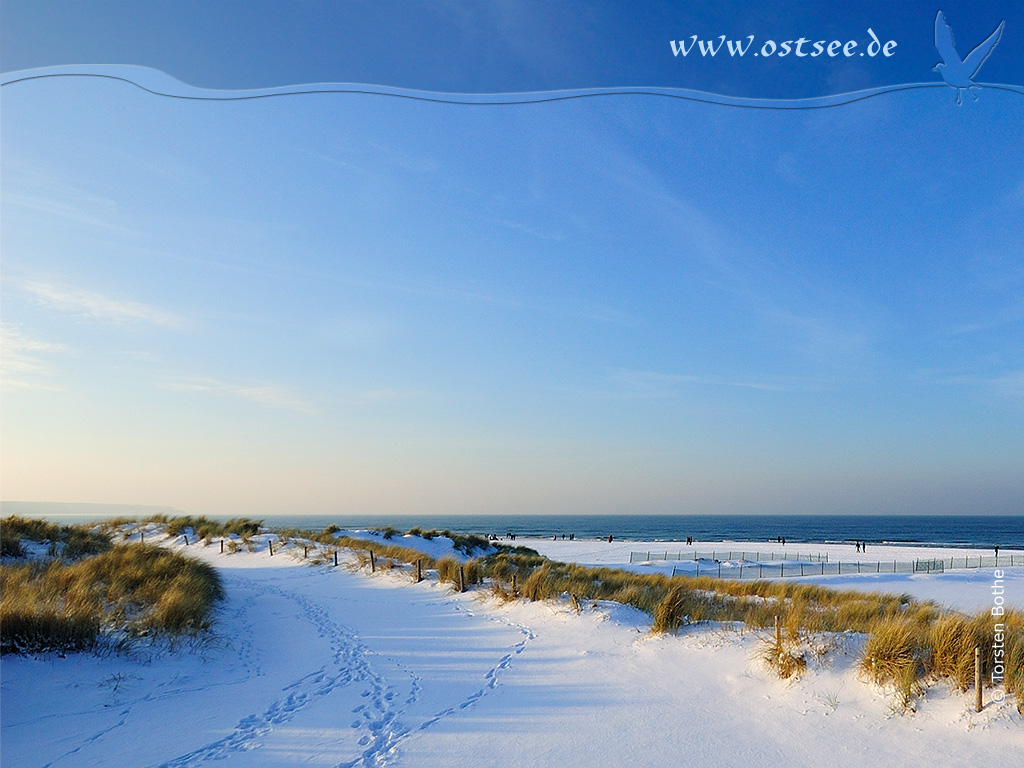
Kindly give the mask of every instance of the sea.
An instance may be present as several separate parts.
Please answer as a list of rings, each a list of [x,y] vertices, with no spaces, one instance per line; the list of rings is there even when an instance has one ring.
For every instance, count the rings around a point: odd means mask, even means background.
[[[734,541],[765,542],[783,537],[792,543],[846,543],[858,541],[880,544],[982,548],[1024,549],[1024,515],[1005,516],[957,515],[915,516],[893,515],[657,515],[631,514],[603,515],[460,514],[386,515],[292,515],[253,516],[269,528],[287,528],[318,531],[332,524],[344,529],[396,528],[403,533],[414,527],[487,535],[529,537],[573,536],[577,539],[607,539],[643,541],[678,541],[690,537],[704,541]],[[78,523],[125,515],[144,517],[157,511],[167,515],[184,514],[171,509],[110,507],[103,505],[50,505],[3,502],[2,513],[44,518],[63,523]],[[217,520],[230,516],[210,515]]]
[[[291,527],[317,531],[333,523],[342,528],[379,528],[390,526],[404,532],[412,527],[501,536],[514,532],[518,537],[547,537],[573,534],[575,539],[602,539],[611,535],[615,540],[652,541],[678,541],[690,537],[703,541],[769,541],[782,537],[792,543],[845,543],[860,541],[880,544],[945,546],[964,548],[989,548],[997,545],[1006,549],[1024,548],[1024,516],[900,516],[754,515],[475,515],[266,517],[263,523],[270,527]]]

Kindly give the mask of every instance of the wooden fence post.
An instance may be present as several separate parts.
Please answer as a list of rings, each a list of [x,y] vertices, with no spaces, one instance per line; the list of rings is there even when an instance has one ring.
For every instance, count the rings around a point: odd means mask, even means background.
[[[975,647],[975,712],[981,712],[983,708],[983,698],[982,663],[980,647]]]
[[[308,545],[304,545],[303,548],[304,556],[303,554],[304,559],[308,559]]]
[[[220,554],[224,554],[224,539],[220,539]]]
[[[513,596],[518,596],[517,576],[518,575],[514,573],[512,577],[512,592]]]
[[[184,542],[185,545],[189,545],[189,541],[187,535],[188,534],[183,534],[183,538]]]
[[[422,581],[422,562],[419,558],[416,562],[416,582],[418,583]]]
[[[272,557],[274,553],[273,548],[273,542],[268,540],[269,555]]]
[[[140,544],[144,544],[144,531],[140,531]]]
[[[774,618],[775,637],[777,646],[781,647],[781,627],[779,617],[777,614]]]
[[[337,551],[336,548],[333,552],[333,558],[334,566],[338,566],[338,558]]]
[[[465,592],[465,574],[464,567],[460,565],[459,570],[459,582],[460,592]]]
[[[370,555],[371,573],[375,573],[375,554],[373,550],[370,550],[369,553]]]

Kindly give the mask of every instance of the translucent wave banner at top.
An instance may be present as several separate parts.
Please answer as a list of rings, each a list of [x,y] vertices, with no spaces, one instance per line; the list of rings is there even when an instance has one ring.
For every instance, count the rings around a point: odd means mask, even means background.
[[[52,79],[88,78],[120,82],[155,95],[178,99],[204,101],[227,101],[250,100],[321,93],[360,94],[459,105],[505,105],[530,104],[602,97],[653,96],[750,109],[795,110],[835,107],[895,92],[950,87],[944,82],[923,82],[883,86],[817,97],[794,99],[769,99],[731,96],[680,88],[648,87],[589,88],[518,93],[473,94],[469,93],[446,93],[373,85],[336,83],[323,83],[240,90],[215,90],[192,86],[157,70],[144,67],[121,65],[51,67],[0,74],[0,87],[9,87]],[[991,89],[1024,95],[1024,86],[976,82],[970,90]]]
[[[0,35],[0,67],[5,85],[25,81],[28,77],[80,75],[118,77],[165,96],[214,99],[256,98],[310,92],[362,92],[463,104],[507,104],[609,95],[650,94],[747,107],[788,109],[831,106],[908,88],[948,86],[955,101],[972,100],[988,87],[1019,92],[1024,84],[1024,4],[1018,0],[910,0],[904,2],[793,0],[780,4],[759,0],[470,0],[386,0],[339,2],[328,0],[249,0],[243,3],[211,3],[204,0],[5,0]],[[114,75],[112,66],[132,67]]]

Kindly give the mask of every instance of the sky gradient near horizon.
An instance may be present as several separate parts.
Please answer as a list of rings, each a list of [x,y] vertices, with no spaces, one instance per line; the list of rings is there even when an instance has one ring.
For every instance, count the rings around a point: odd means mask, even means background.
[[[2,224],[3,408],[0,483],[4,500],[162,504],[196,514],[437,513],[1024,513],[1024,97],[988,89],[958,108],[948,88],[900,92],[833,109],[783,112],[736,109],[655,97],[610,97],[534,105],[463,106],[350,94],[294,96],[246,102],[189,102],[153,96],[123,83],[82,78],[17,83],[3,91]]]

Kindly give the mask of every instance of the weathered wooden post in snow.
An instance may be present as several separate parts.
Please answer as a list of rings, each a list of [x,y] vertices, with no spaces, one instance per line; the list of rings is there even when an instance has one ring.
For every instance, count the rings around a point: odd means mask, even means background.
[[[465,589],[465,573],[464,566],[459,565],[459,591],[464,593]]]
[[[982,667],[981,651],[980,647],[975,647],[975,712],[981,712],[983,708]]]
[[[375,573],[375,554],[373,550],[370,550],[369,553],[370,555],[371,573]]]
[[[418,583],[422,581],[422,560],[418,559],[416,562],[416,582]]]

